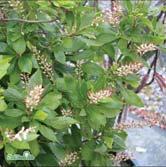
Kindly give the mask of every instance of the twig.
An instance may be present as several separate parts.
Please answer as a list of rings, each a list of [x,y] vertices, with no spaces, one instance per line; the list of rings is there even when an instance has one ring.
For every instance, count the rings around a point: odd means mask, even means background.
[[[9,19],[3,18],[5,19],[1,19],[0,22],[4,22],[8,21],[13,22],[28,23],[48,23],[57,22],[57,17],[56,19],[46,20],[31,20],[19,19],[15,18],[13,19]]]
[[[154,77],[156,72],[156,68],[158,56],[159,51],[157,50],[156,49],[156,53],[154,58],[150,65],[150,67],[147,72],[147,73],[143,78],[140,85],[139,85],[135,91],[135,93],[139,93],[144,87],[149,85],[154,81]],[[148,83],[145,82],[148,80],[148,79],[151,71],[154,66],[154,71],[153,76],[150,82]]]
[[[156,72],[156,68],[158,56],[158,51],[157,49],[156,54],[154,58],[154,62],[153,65],[154,69],[153,74],[151,81],[146,84],[146,86],[150,85],[154,80]]]

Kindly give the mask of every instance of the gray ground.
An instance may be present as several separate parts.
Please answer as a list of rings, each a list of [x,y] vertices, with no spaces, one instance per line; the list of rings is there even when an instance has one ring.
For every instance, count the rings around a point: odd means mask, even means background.
[[[166,166],[166,130],[163,130],[157,127],[149,128],[150,127],[147,127],[143,128],[137,128],[128,130],[128,138],[126,144],[127,142],[128,151],[132,153],[134,158],[133,161],[134,162],[136,166]],[[138,152],[137,149],[143,149],[143,151],[142,152],[138,150]],[[135,120],[137,119],[132,116],[129,117],[131,117]]]

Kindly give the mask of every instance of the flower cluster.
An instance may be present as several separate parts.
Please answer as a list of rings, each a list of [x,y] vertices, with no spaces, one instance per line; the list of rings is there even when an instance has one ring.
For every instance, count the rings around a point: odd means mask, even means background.
[[[24,86],[25,87],[26,87],[30,78],[30,75],[27,73],[21,73],[20,76],[21,81]]]
[[[45,55],[41,55],[41,52],[37,50],[37,48],[33,46],[32,45],[32,50],[34,53],[38,61],[40,67],[43,73],[44,74],[45,74],[47,78],[51,81],[53,81],[53,75],[54,75],[52,63],[49,62]]]
[[[50,81],[53,81],[53,70],[52,63],[48,62],[47,58],[43,55],[38,55],[37,58],[39,64],[41,69],[42,69],[44,75],[45,73],[46,77],[50,79]]]
[[[85,61],[77,61],[76,65],[75,72],[79,80],[80,78],[81,80],[82,75],[83,77],[83,72],[81,67],[84,62]]]
[[[116,164],[116,165],[123,161],[126,161],[130,159],[133,159],[133,155],[130,153],[124,152],[120,152],[116,154],[116,157],[115,155],[111,155],[111,159],[113,160],[114,164]]]
[[[60,166],[63,167],[69,166],[73,164],[78,158],[79,160],[78,153],[76,152],[71,152],[71,153],[67,155],[64,159],[65,160],[61,160],[59,163]]]
[[[104,18],[105,22],[107,22],[113,25],[118,25],[120,23],[120,19],[122,15],[122,8],[119,2],[117,1],[112,1],[112,9],[107,9],[103,11]]]
[[[103,19],[103,14],[100,14],[100,16],[95,17],[91,25],[93,26],[97,26],[101,23],[105,22],[104,17]]]
[[[31,90],[25,100],[25,103],[28,110],[29,108],[31,112],[32,111],[34,107],[38,105],[40,101],[42,94],[44,90],[42,87],[42,85],[38,85],[36,86],[35,86],[33,90]]]
[[[11,7],[15,10],[20,11],[18,12],[23,12],[24,10],[24,6],[22,1],[18,0],[8,0],[8,2],[10,6]]]
[[[113,91],[110,87],[109,89],[101,90],[97,92],[89,92],[88,95],[89,100],[91,104],[94,103],[96,104],[101,100],[107,97],[110,97],[113,93]]]
[[[73,114],[71,109],[70,108],[68,109],[62,109],[61,112],[63,116],[72,116],[72,114]]]
[[[142,63],[138,62],[133,62],[135,63],[131,63],[129,64],[123,65],[117,68],[115,72],[114,70],[114,74],[118,75],[119,76],[126,76],[130,74],[132,74],[139,71],[142,67],[143,66]]]
[[[27,140],[27,136],[31,133],[35,133],[35,128],[37,127],[32,127],[25,129],[25,127],[22,127],[22,128],[19,132],[15,134],[14,132],[10,130],[11,131],[6,131],[5,134],[6,136],[11,142],[17,140],[21,141],[26,140]]]
[[[145,54],[147,52],[157,50],[157,46],[152,43],[147,44],[146,42],[145,44],[141,44],[141,45],[137,47],[137,53],[141,55]]]

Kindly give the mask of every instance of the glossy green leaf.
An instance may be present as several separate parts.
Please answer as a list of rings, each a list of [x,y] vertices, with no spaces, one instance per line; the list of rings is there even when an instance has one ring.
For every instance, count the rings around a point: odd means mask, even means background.
[[[25,56],[21,56],[18,61],[18,65],[21,71],[24,72],[31,73],[32,69],[32,57],[29,55],[23,55]]]
[[[0,112],[3,112],[7,107],[7,106],[6,102],[2,99],[0,99]]]
[[[25,112],[21,110],[17,109],[8,109],[5,111],[5,115],[12,117],[18,117],[24,114],[25,114]]]
[[[28,85],[29,83],[29,86],[33,88],[34,87],[37,85],[42,85],[43,80],[42,79],[42,75],[40,69],[39,69],[30,77],[29,81]]]
[[[63,51],[55,51],[54,53],[55,59],[59,62],[63,64],[65,63],[66,59],[65,55]]]
[[[42,108],[42,107],[46,107],[51,110],[55,110],[61,103],[61,101],[62,95],[58,93],[54,92],[51,92],[49,93],[45,96],[44,97],[41,102],[39,107]]]
[[[29,144],[31,153],[36,157],[40,152],[40,147],[37,141],[38,140],[32,140],[34,141],[30,141]]]
[[[8,69],[10,65],[9,62],[11,58],[10,58],[6,56],[0,56],[0,79],[7,73],[7,69]]]
[[[55,132],[51,129],[43,125],[40,125],[39,130],[42,135],[46,138],[54,142],[58,140],[57,139],[55,135]]]
[[[16,140],[11,143],[11,144],[14,148],[19,149],[30,149],[29,144],[27,142],[23,141],[20,141]]]
[[[104,137],[104,141],[105,143],[108,147],[108,148],[112,149],[113,139],[114,138],[108,137]]]
[[[47,113],[41,110],[38,110],[33,117],[33,119],[44,121],[47,117],[49,115]]]
[[[65,117],[61,116],[63,117],[57,117],[50,119],[49,119],[45,121],[46,123],[47,124],[51,126],[56,129],[63,129],[69,127],[70,125],[78,123],[78,121],[70,117]]]
[[[122,95],[128,104],[134,105],[139,107],[143,107],[143,103],[140,98],[137,94],[130,90],[124,89],[122,89],[121,92]]]
[[[25,52],[26,48],[26,43],[24,39],[25,38],[21,38],[19,39],[15,41],[14,41],[13,45],[13,49],[20,55],[21,55]]]

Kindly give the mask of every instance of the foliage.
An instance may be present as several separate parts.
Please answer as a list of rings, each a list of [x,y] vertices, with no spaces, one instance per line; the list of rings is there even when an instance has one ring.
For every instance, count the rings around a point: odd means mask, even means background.
[[[113,163],[109,156],[125,149],[125,141],[127,134],[123,131],[114,130],[114,124],[117,116],[126,104],[134,105],[139,107],[143,105],[141,101],[134,91],[139,84],[139,78],[135,71],[124,76],[118,75],[117,70],[121,65],[138,62],[147,65],[146,61],[155,51],[150,52],[140,55],[137,52],[137,47],[144,43],[152,43],[160,49],[165,38],[163,32],[158,28],[156,19],[153,15],[149,15],[148,5],[141,1],[132,4],[129,0],[124,0],[122,5],[124,11],[120,18],[120,23],[117,25],[113,25],[103,19],[101,12],[94,7],[87,6],[83,6],[83,1],[79,0],[73,0],[31,1],[25,0],[18,3],[12,0],[8,1],[4,1],[5,17],[0,19],[0,131],[0,146],[5,157],[3,163],[9,166],[19,166],[21,162],[26,166],[41,166],[74,165],[79,166],[79,164],[87,166],[109,166]],[[24,150],[29,150],[35,157],[35,161],[11,161],[6,158],[10,154],[22,154]],[[108,68],[103,67],[103,54],[107,54],[110,58],[112,66]]]

